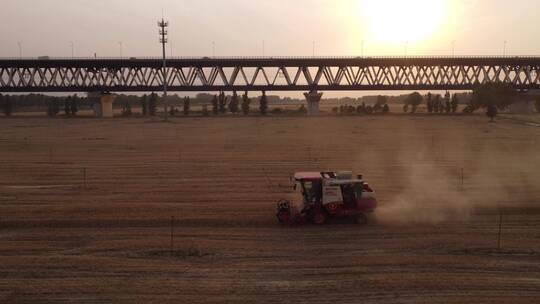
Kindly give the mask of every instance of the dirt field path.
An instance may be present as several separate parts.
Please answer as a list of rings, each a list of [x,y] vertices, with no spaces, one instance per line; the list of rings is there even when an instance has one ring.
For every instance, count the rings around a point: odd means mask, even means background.
[[[139,119],[114,120],[74,119],[0,119],[0,303],[53,302],[100,303],[104,302],[209,303],[538,303],[540,292],[540,128],[503,121],[489,125],[484,117],[404,116],[383,117],[243,118],[174,119],[170,124]],[[361,228],[346,222],[335,222],[323,227],[282,228],[275,223],[275,201],[291,195],[290,173],[308,170],[351,170],[363,174],[378,193],[381,204],[377,222]],[[174,217],[174,255],[169,254],[171,217]],[[500,212],[503,220],[502,249],[497,249]]]

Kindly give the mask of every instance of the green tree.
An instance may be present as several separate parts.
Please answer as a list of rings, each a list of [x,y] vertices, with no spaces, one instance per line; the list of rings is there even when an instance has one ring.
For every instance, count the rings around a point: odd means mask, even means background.
[[[260,101],[259,109],[261,114],[263,115],[267,115],[268,107],[268,102],[267,97],[265,91],[263,91],[262,94]]]
[[[212,107],[213,107],[212,111],[214,115],[218,115],[219,113],[219,106],[218,97],[219,96],[215,95],[212,101]]]
[[[57,98],[52,99],[54,100],[53,105],[53,110],[56,116],[57,115],[60,113],[60,100],[61,99]]]
[[[388,101],[388,97],[387,96],[379,95],[378,97],[377,95],[377,100],[375,105],[373,108],[374,112],[378,112],[383,110],[384,105],[386,105]]]
[[[442,112],[442,106],[441,108],[442,103],[441,101],[442,97],[438,94],[437,93],[434,97],[433,104],[433,111],[434,113],[438,113]]]
[[[78,112],[78,99],[79,99],[77,95],[72,96],[71,105],[70,112],[71,110],[71,115],[76,116]]]
[[[250,111],[250,107],[251,101],[248,96],[248,92],[246,91],[242,98],[243,99],[241,107],[242,107],[242,111],[244,115],[248,115]]]
[[[418,106],[422,103],[423,99],[423,98],[421,94],[417,92],[414,92],[412,93],[406,97],[405,102],[405,104],[411,106],[411,113],[415,113],[417,109]]]
[[[361,102],[363,103],[357,107],[356,112],[359,114],[366,114],[366,106],[365,102]]]
[[[220,96],[219,97],[219,113],[221,114],[225,114],[226,112],[227,98],[224,92],[221,92]]]
[[[185,97],[183,103],[183,112],[184,116],[189,116],[190,114],[190,99],[189,97]]]
[[[490,119],[491,122],[494,122],[495,117],[497,116],[498,112],[497,106],[494,105],[494,104],[490,104],[487,106],[487,110],[486,114]]]
[[[69,116],[71,113],[71,97],[67,97],[66,99],[65,97],[64,106],[64,111],[66,116]]]
[[[446,114],[448,114],[450,113],[452,108],[451,107],[451,100],[450,102],[451,97],[450,93],[447,91],[445,95],[445,110]]]
[[[228,106],[231,113],[236,114],[239,110],[239,99],[237,94],[235,90],[232,97],[231,100],[231,101]]]
[[[124,116],[128,117],[132,115],[132,109],[130,103],[127,101],[125,101],[123,105],[122,112],[122,116]]]
[[[3,99],[2,106],[2,110],[5,116],[11,116],[13,111],[13,97],[9,95],[5,95]]]
[[[459,105],[458,95],[457,94],[453,94],[452,96],[451,105],[451,111],[452,113],[456,113]]]
[[[486,114],[492,122],[500,110],[503,110],[515,102],[517,98],[517,93],[512,84],[500,82],[496,82],[492,83],[489,83],[478,85],[473,91],[471,103],[473,110],[484,108],[486,109]]]
[[[428,113],[433,113],[434,109],[433,96],[430,92],[427,95],[427,107]]]
[[[0,111],[2,111],[3,112],[5,100],[3,99],[5,98],[1,93],[0,95]]]
[[[140,100],[141,104],[142,112],[143,116],[147,116],[149,112],[148,109],[148,97],[146,94],[142,96]]]
[[[389,108],[388,104],[384,104],[382,111],[385,115],[386,114],[390,112],[390,108]]]
[[[479,85],[473,90],[472,99],[471,103],[475,110],[482,108],[486,108],[487,109],[490,105],[494,105],[498,110],[504,110],[509,106],[514,103],[517,97],[517,93],[512,84],[500,82],[496,82],[492,83],[488,83]]]
[[[151,93],[149,98],[148,107],[148,115],[153,116],[155,116],[157,112],[158,95],[154,93]]]
[[[59,112],[60,111],[58,103],[56,99],[50,99],[48,103],[47,110],[47,114],[49,117],[53,117],[57,115]]]
[[[366,114],[371,115],[369,114],[373,114],[373,107],[369,105],[367,105],[365,110]]]

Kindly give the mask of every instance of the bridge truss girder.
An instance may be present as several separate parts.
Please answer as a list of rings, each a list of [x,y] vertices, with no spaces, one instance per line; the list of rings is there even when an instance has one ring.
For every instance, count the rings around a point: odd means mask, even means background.
[[[536,58],[505,58],[449,60],[444,58],[389,59],[382,58],[377,60],[329,59],[244,60],[230,59],[211,60],[207,59],[173,60],[167,66],[167,83],[170,91],[303,91],[318,90],[322,91],[385,90],[468,90],[479,84],[499,81],[513,84],[519,90],[540,89],[540,59]],[[155,60],[0,60],[0,92],[71,92],[104,91],[116,92],[157,91],[161,90],[163,82],[163,70]]]

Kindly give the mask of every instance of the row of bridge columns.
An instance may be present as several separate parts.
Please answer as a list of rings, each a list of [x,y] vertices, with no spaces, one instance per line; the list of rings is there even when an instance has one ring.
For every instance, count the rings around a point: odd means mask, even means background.
[[[114,116],[113,106],[116,95],[108,93],[95,92],[91,92],[87,95],[93,105],[93,109],[96,117],[101,118],[113,118]],[[307,102],[307,111],[309,116],[315,116],[320,114],[320,102],[322,98],[323,94],[316,91],[312,91],[304,94]]]

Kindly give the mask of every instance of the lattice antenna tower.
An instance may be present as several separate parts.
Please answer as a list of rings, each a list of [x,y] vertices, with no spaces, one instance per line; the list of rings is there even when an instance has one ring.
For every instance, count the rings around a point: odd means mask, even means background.
[[[168,42],[168,32],[169,22],[162,18],[158,23],[160,39],[160,43],[162,44],[163,66],[163,101],[165,116],[165,120],[169,119],[168,118],[167,95],[167,79],[168,79],[167,75],[166,52],[166,45]]]

